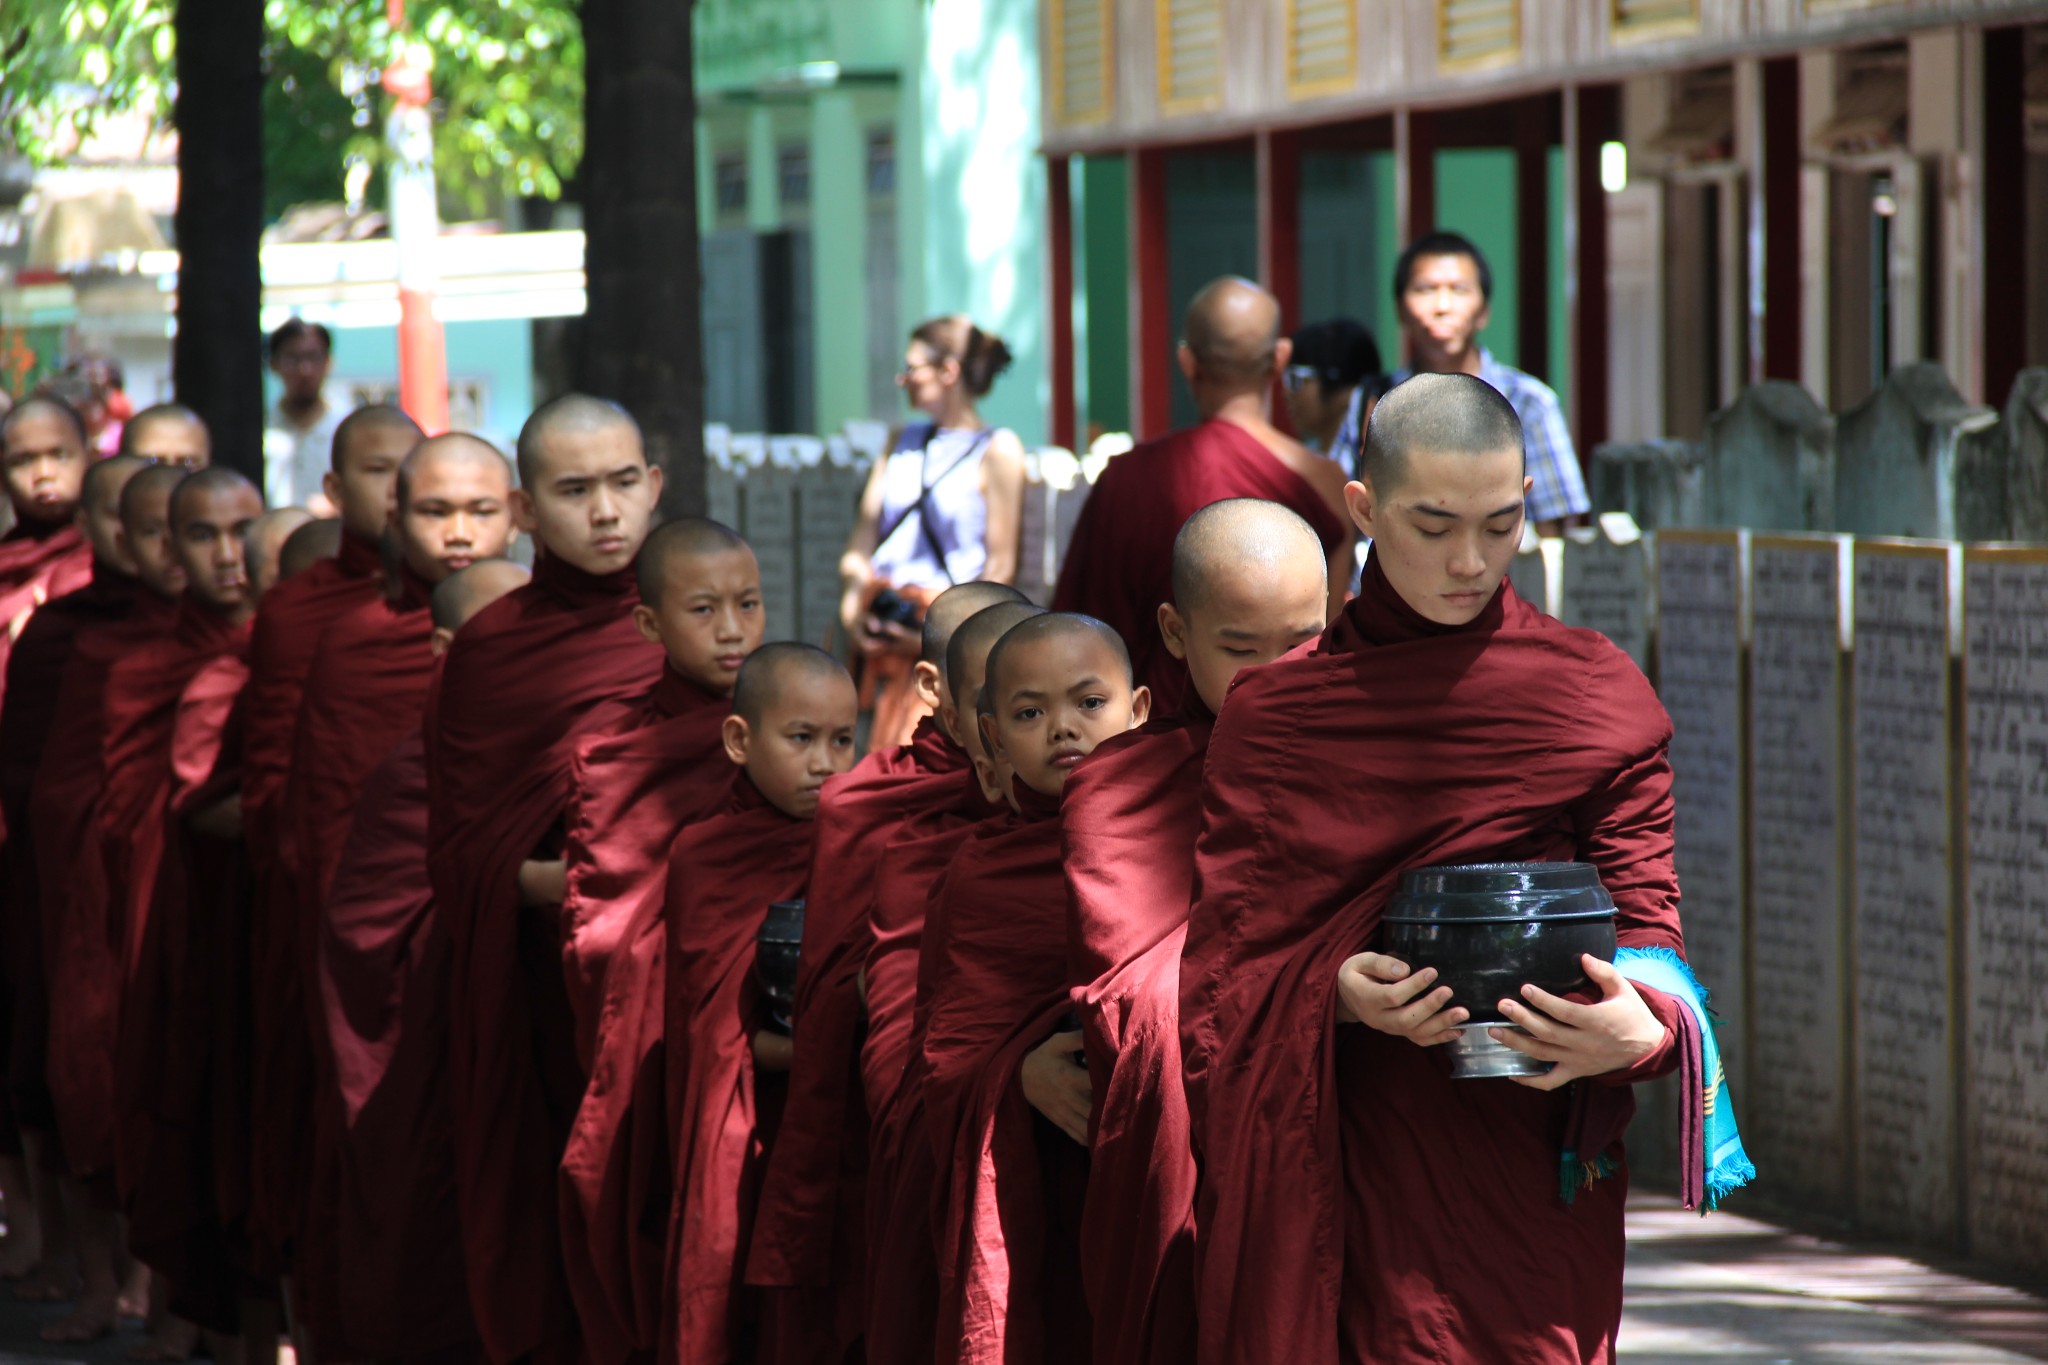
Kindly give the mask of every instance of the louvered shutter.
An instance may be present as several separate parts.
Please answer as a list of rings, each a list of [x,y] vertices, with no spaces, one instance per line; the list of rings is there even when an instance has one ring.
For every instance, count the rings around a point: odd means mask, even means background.
[[[1157,0],[1160,104],[1168,114],[1207,108],[1220,102],[1223,94],[1223,0]]]
[[[1518,59],[1521,41],[1520,8],[1522,0],[1439,0],[1438,65],[1445,70],[1502,64]]]
[[[1057,122],[1069,126],[1100,122],[1112,112],[1114,49],[1112,34],[1113,0],[1049,0],[1050,42],[1053,59],[1053,99]]]
[[[1344,90],[1355,84],[1357,68],[1356,0],[1289,0],[1287,30],[1287,82],[1290,95],[1299,97]]]

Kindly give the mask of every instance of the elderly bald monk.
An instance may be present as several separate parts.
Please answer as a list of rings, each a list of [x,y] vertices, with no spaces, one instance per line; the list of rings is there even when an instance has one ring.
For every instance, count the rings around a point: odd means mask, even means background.
[[[970,771],[961,728],[938,715],[948,703],[948,660],[951,643],[962,623],[992,604],[1023,601],[1023,594],[1006,584],[974,581],[949,587],[930,603],[924,619],[912,686],[927,716],[908,745],[869,753],[848,775],[830,782],[819,816],[793,1016],[807,1043],[795,1055],[787,1104],[766,1178],[747,1271],[750,1284],[783,1288],[790,1315],[817,1328],[819,1349],[834,1357],[856,1347],[866,1315],[866,1183],[870,1118],[860,1082],[860,1057],[866,1016],[858,980],[873,942],[868,921],[884,845],[900,827],[926,811],[953,803]]]
[[[1397,388],[1375,408],[1348,509],[1373,546],[1360,594],[1311,646],[1239,679],[1212,733],[1180,990],[1184,1067],[1202,1179],[1196,1218],[1199,1359],[1205,1362],[1575,1362],[1611,1360],[1621,1305],[1624,1180],[1619,1141],[1633,1108],[1629,1084],[1712,1054],[1682,953],[1672,849],[1670,722],[1640,672],[1599,634],[1563,627],[1520,600],[1506,581],[1529,490],[1519,421],[1504,397],[1470,375],[1420,376]],[[1617,904],[1618,964],[1583,958],[1596,1000],[1575,1004],[1528,986],[1499,1006],[1525,1033],[1493,1032],[1552,1069],[1517,1082],[1452,1079],[1434,1049],[1466,1018],[1443,984],[1376,949],[1380,919],[1403,871],[1428,864],[1566,859],[1593,864]],[[1693,1176],[1708,1202],[1747,1175],[1738,1142]],[[1680,1089],[1703,1101],[1697,1066]]]
[[[1186,687],[1186,668],[1166,651],[1153,624],[1157,607],[1168,598],[1172,542],[1189,515],[1210,503],[1240,496],[1281,502],[1309,522],[1327,551],[1332,609],[1341,606],[1351,573],[1353,535],[1342,506],[1343,471],[1276,429],[1267,418],[1271,391],[1291,355],[1291,342],[1281,334],[1278,301],[1250,281],[1225,277],[1204,288],[1189,305],[1177,360],[1203,419],[1195,427],[1147,442],[1110,461],[1084,504],[1054,593],[1054,609],[1081,612],[1103,619],[1130,641],[1139,681],[1151,688],[1163,713],[1175,710]]]
[[[1173,545],[1172,599],[1158,605],[1157,628],[1167,652],[1187,663],[1191,685],[1178,711],[1102,744],[1066,785],[1060,815],[1069,903],[1069,980],[1085,1043],[1090,1170],[1081,1226],[1081,1266],[1099,1360],[1181,1362],[1193,1358],[1195,1313],[1193,1259],[1195,1165],[1182,1080],[1178,1021],[1180,960],[1191,898],[1207,739],[1233,679],[1317,636],[1325,625],[1328,579],[1321,543],[1306,521],[1274,502],[1232,498],[1190,516]]]
[[[380,548],[399,462],[422,437],[418,426],[396,407],[375,405],[350,413],[336,429],[324,490],[340,512],[341,541],[337,553],[283,579],[261,602],[249,651],[251,674],[245,698],[243,816],[257,893],[250,954],[258,986],[251,1233],[258,1267],[273,1274],[287,1269],[305,1211],[303,1175],[309,1163],[311,1054],[306,1022],[308,986],[297,957],[303,900],[292,845],[281,822],[281,804],[290,776],[295,730],[305,684],[321,639],[330,624],[379,595],[383,581]]]
[[[426,866],[428,779],[417,712],[414,727],[366,778],[321,915],[316,956],[318,992],[325,1014],[323,1074],[328,1101],[336,1106],[331,1146],[321,1148],[334,1182],[330,1230],[335,1262],[346,1270],[333,1285],[348,1344],[370,1359],[404,1362],[476,1358],[482,1351],[469,1301],[455,1201],[455,1164],[448,1095],[448,982],[452,964],[447,936],[437,932]],[[488,557],[447,575],[431,592],[431,631],[420,653],[438,660],[468,620],[529,580],[527,570],[510,560]]]
[[[439,922],[455,949],[451,1069],[459,1193],[472,1302],[487,1353],[502,1364],[532,1353],[544,1365],[576,1355],[579,1337],[564,1272],[552,1189],[567,1130],[584,1087],[562,968],[560,928],[546,905],[521,905],[521,868],[561,857],[560,791],[576,730],[598,707],[644,694],[661,675],[664,655],[636,626],[635,564],[659,497],[662,471],[648,464],[638,426],[617,404],[572,394],[538,408],[519,435],[516,523],[538,543],[534,580],[484,611],[456,636],[428,706],[425,729],[431,786],[430,867]]]
[[[303,507],[287,507],[267,511],[249,526],[244,547],[250,586],[260,605],[261,598],[285,576],[282,562],[284,548],[294,534],[313,520],[312,514]],[[311,567],[309,562],[298,568]]]

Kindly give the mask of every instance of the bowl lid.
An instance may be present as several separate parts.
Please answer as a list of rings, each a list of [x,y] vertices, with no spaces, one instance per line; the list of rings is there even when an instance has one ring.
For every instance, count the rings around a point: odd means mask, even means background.
[[[1507,862],[1432,866],[1406,871],[1385,917],[1390,922],[1469,920],[1592,918],[1612,916],[1614,905],[1591,864],[1576,862]]]

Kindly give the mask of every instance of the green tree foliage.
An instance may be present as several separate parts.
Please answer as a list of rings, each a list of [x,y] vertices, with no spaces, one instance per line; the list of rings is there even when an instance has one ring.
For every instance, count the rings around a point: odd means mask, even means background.
[[[384,0],[268,0],[265,111],[267,197],[272,211],[309,199],[340,199],[352,162],[375,172],[385,157],[381,134],[388,101],[378,84],[382,67],[408,42],[423,44],[430,57],[437,108],[437,162],[444,188],[479,213],[504,196],[557,198],[582,157],[583,41],[575,0],[409,0],[402,34],[388,24]],[[0,11],[0,135],[37,161],[60,155],[107,114],[139,109],[169,122],[172,107],[175,42],[172,0],[6,0]]]

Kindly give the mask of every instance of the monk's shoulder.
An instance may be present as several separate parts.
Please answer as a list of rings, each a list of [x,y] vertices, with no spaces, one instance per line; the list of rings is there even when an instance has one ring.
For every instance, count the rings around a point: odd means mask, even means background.
[[[1612,745],[1629,754],[1669,742],[1671,721],[1657,693],[1635,661],[1604,634],[1588,628],[1565,625],[1545,615],[1543,640],[1549,662],[1538,667],[1540,687],[1533,691],[1549,703],[1548,708],[1581,744]]]

